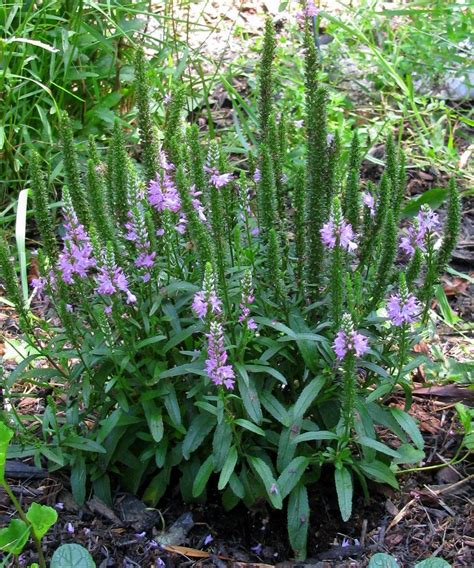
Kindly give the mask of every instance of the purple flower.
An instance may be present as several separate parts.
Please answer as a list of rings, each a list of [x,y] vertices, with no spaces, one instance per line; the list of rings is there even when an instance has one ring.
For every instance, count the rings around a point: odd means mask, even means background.
[[[368,339],[364,336],[353,330],[349,332],[340,329],[336,335],[333,345],[334,352],[335,352],[338,359],[341,360],[346,356],[347,352],[351,352],[355,353],[357,357],[360,357],[366,353],[368,349]]]
[[[147,253],[145,252],[141,252],[137,258],[134,263],[137,268],[149,268],[153,267],[154,263],[154,260],[156,256],[156,252]]]
[[[253,551],[257,556],[261,555],[263,546],[259,543],[253,547],[251,547],[251,551]]]
[[[373,196],[368,192],[364,192],[363,195],[363,201],[364,205],[368,207],[370,214],[371,218],[375,216],[375,201]]]
[[[244,275],[241,282],[242,290],[242,294],[241,299],[240,306],[241,313],[239,317],[239,322],[244,323],[248,330],[254,330],[258,327],[253,318],[248,317],[250,316],[250,310],[249,306],[253,303],[255,299],[253,290],[252,285],[252,276],[250,270],[247,270]]]
[[[212,314],[219,315],[222,313],[221,305],[222,305],[221,301],[217,296],[215,280],[211,265],[207,264],[206,266],[203,284],[203,289],[194,295],[192,307],[193,310],[199,318],[203,319]]]
[[[406,233],[400,240],[399,247],[410,257],[414,255],[416,248],[420,248],[421,251],[426,251],[426,242],[427,236],[434,233],[438,230],[440,225],[438,215],[431,210],[428,206],[423,206],[415,218],[413,223],[406,229]]]
[[[177,224],[175,225],[175,229],[179,234],[183,234],[186,232],[187,220],[186,216],[184,214],[180,216],[180,217]]]
[[[302,128],[304,124],[304,120],[298,120],[294,121],[294,126],[299,129],[300,128]]]
[[[235,381],[233,380],[235,376],[232,366],[226,364],[227,360],[227,354],[224,345],[224,336],[222,324],[218,322],[211,322],[210,327],[210,331],[206,336],[208,339],[208,345],[207,352],[208,356],[205,362],[205,368],[206,372],[216,386],[224,385],[228,390],[233,390]]]
[[[270,491],[270,493],[274,494],[278,494],[279,492],[277,485],[274,482],[271,486]]]
[[[162,153],[160,155],[161,166],[163,170],[162,174],[157,174],[156,179],[150,181],[148,188],[148,201],[157,211],[161,212],[165,210],[176,212],[180,210],[181,206],[181,201],[178,192],[169,172],[174,169],[174,165],[167,162],[166,154]]]
[[[259,227],[256,227],[251,230],[252,237],[253,236],[258,236],[260,232],[260,231]]]
[[[323,243],[329,248],[332,249],[337,245],[348,251],[352,251],[356,249],[357,245],[354,241],[354,233],[351,225],[344,220],[342,220],[338,225],[334,220],[334,216],[331,216],[331,218],[328,222],[324,224],[320,232]]]
[[[304,20],[304,18],[316,17],[318,15],[319,11],[319,10],[316,6],[312,0],[308,0],[304,9],[296,14],[296,18],[299,20]]]
[[[66,211],[64,224],[65,234],[63,238],[63,249],[59,256],[58,263],[58,267],[61,273],[62,280],[67,284],[74,284],[74,275],[78,275],[81,278],[85,278],[89,270],[97,265],[94,257],[90,239],[83,225],[79,223],[76,214],[72,211]]]
[[[43,277],[38,277],[40,278],[35,278],[31,280],[31,285],[36,296],[41,299],[44,298],[44,292],[47,284],[47,280]]]
[[[212,289],[208,294],[203,290],[196,293],[193,300],[192,308],[193,310],[199,318],[203,319],[207,316],[209,312],[216,315],[220,315],[222,313],[221,306],[222,305],[221,301],[217,296],[216,292]]]
[[[190,189],[190,194],[192,198],[192,203],[193,207],[197,213],[199,218],[203,222],[207,221],[205,214],[205,210],[201,202],[200,197],[202,194],[202,192],[196,190],[194,183]]]
[[[126,300],[127,304],[135,303],[137,300],[136,296],[130,292],[127,278],[121,267],[114,266],[110,268],[102,265],[97,276],[97,284],[96,293],[103,295],[112,295],[120,291],[126,293]]]
[[[217,168],[213,168],[205,167],[205,169],[210,175],[209,181],[211,185],[218,189],[226,185],[233,179],[233,175],[230,173],[226,173],[220,174]]]
[[[400,293],[396,295],[391,295],[387,302],[387,311],[392,324],[399,327],[405,323],[413,323],[421,308],[415,296],[409,293],[404,299]]]
[[[64,508],[64,503],[62,502],[57,502],[54,506],[55,509],[59,510],[63,510]]]
[[[65,526],[66,531],[70,534],[74,534],[75,530],[74,525],[73,527],[72,523],[68,522]]]
[[[206,546],[212,542],[214,540],[211,534],[210,534],[206,536],[204,540],[204,545]]]
[[[256,184],[257,183],[261,181],[261,172],[259,168],[256,168],[253,176],[253,180]]]

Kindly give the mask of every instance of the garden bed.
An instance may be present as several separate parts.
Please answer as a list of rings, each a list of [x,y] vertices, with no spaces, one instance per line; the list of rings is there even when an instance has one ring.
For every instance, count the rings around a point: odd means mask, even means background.
[[[38,479],[10,479],[14,492],[25,506],[34,501],[57,507],[59,519],[44,541],[47,557],[61,544],[71,542],[82,544],[90,551],[99,567],[148,567],[160,565],[160,558],[167,566],[188,565],[228,566],[271,565],[285,566],[302,565],[291,561],[291,550],[287,543],[284,514],[280,511],[271,511],[264,502],[257,504],[250,510],[240,507],[228,514],[224,511],[216,495],[211,495],[207,504],[184,504],[177,492],[171,490],[163,499],[156,511],[145,510],[145,506],[135,498],[119,492],[114,495],[115,505],[113,510],[95,499],[78,508],[70,494],[67,477],[45,474]],[[327,489],[310,493],[311,518],[309,535],[307,564],[323,567],[364,567],[375,552],[387,552],[394,555],[403,567],[413,566],[416,561],[431,555],[443,557],[455,567],[472,566],[474,559],[473,549],[474,511],[472,506],[473,468],[469,461],[455,465],[407,474],[401,478],[401,491],[374,485],[370,503],[365,503],[360,493],[354,501],[355,514],[349,522],[343,523],[340,518],[335,490],[330,477],[320,485]],[[426,443],[426,466],[440,465],[452,459],[461,439],[453,412],[454,401],[415,396],[412,412],[419,421]],[[0,492],[0,522],[15,514],[5,494]],[[34,549],[25,551],[25,565],[34,560]],[[23,412],[34,412],[38,399],[31,399],[32,408],[23,405]],[[163,546],[155,544],[155,539],[170,543]],[[181,530],[173,530],[176,520]],[[403,404],[395,399],[392,404]]]

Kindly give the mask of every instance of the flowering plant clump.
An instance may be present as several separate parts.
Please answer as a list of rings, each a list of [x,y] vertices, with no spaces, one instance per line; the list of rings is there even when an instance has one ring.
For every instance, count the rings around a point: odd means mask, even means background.
[[[0,240],[0,269],[7,296],[16,305],[26,340],[32,345],[28,356],[2,384],[4,396],[14,408],[16,381],[49,386],[40,429],[35,415],[16,443],[16,451],[52,468],[69,467],[74,498],[81,504],[91,492],[109,504],[116,486],[139,495],[154,508],[172,483],[178,482],[185,501],[204,500],[207,487],[217,487],[228,511],[242,501],[248,507],[263,497],[272,508],[287,507],[289,540],[296,556],[304,559],[311,509],[307,488],[316,483],[323,467],[332,467],[342,518],[350,518],[355,481],[368,496],[367,479],[396,486],[399,467],[423,459],[423,440],[409,411],[391,405],[388,396],[393,390],[410,393],[410,372],[417,328],[427,318],[434,284],[450,259],[459,228],[459,197],[453,180],[448,188],[448,213],[442,229],[434,213],[425,209],[405,228],[400,216],[405,190],[405,160],[389,134],[386,149],[386,168],[378,187],[360,182],[360,142],[355,132],[346,161],[342,131],[328,137],[326,89],[317,81],[318,59],[309,25],[314,11],[310,2],[305,20],[306,94],[306,167],[294,169],[286,142],[285,112],[277,117],[273,104],[274,28],[267,20],[259,74],[258,143],[249,157],[250,171],[235,168],[216,140],[208,142],[195,125],[185,125],[182,120],[183,92],[176,87],[167,108],[161,148],[157,141],[143,52],[139,50],[136,63],[138,122],[142,150],[140,163],[127,155],[118,122],[115,126],[108,153],[101,156],[92,139],[88,164],[78,164],[67,116],[62,115],[61,130],[67,188],[63,188],[63,219],[57,228],[50,214],[48,189],[37,156],[32,156],[32,191],[36,224],[43,245],[36,255],[41,277],[33,283],[33,292],[48,308],[40,320],[22,294],[7,243]],[[378,439],[379,424],[400,440],[394,448]],[[11,415],[12,426],[21,427],[16,412]]]

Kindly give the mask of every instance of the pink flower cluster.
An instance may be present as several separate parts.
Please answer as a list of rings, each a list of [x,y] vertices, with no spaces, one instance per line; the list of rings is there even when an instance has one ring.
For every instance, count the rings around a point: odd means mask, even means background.
[[[245,324],[248,330],[253,331],[257,329],[257,325],[253,318],[250,317],[250,310],[249,306],[255,301],[255,299],[252,287],[251,276],[250,272],[247,272],[242,280],[242,295],[241,299],[240,306],[241,313],[239,317],[239,322]]]
[[[354,233],[351,225],[344,220],[342,220],[339,224],[335,222],[333,215],[327,223],[325,223],[320,231],[322,241],[328,248],[332,249],[337,245],[348,251],[354,251],[358,246],[354,240]]]
[[[102,265],[97,276],[97,286],[96,291],[98,294],[111,296],[120,291],[126,293],[126,302],[129,304],[137,302],[137,297],[130,292],[127,278],[121,267],[114,266],[112,269]]]
[[[233,390],[235,381],[233,380],[235,376],[234,371],[231,365],[227,365],[227,353],[224,344],[224,336],[222,324],[218,322],[211,322],[210,327],[210,331],[206,336],[208,339],[208,346],[207,350],[208,356],[205,363],[205,368],[208,375],[216,386],[225,386],[228,390]]]
[[[193,310],[199,318],[204,319],[210,314],[219,315],[223,312],[221,308],[222,304],[216,293],[214,289],[207,292],[203,290],[196,293],[193,300],[192,307]]]
[[[367,191],[363,193],[363,201],[364,205],[368,208],[371,218],[375,216],[375,202],[374,197]]]
[[[64,246],[58,260],[58,267],[61,273],[62,280],[67,284],[74,284],[74,274],[84,279],[87,275],[89,270],[97,265],[94,257],[90,239],[83,225],[79,223],[76,215],[73,211],[65,213],[65,219],[64,228],[66,232],[63,240]]]
[[[212,168],[205,166],[206,172],[210,174],[209,183],[218,189],[226,185],[231,182],[234,176],[230,173],[225,173],[221,174],[217,169],[213,167]]]
[[[401,294],[391,295],[387,302],[387,312],[392,323],[396,326],[400,326],[406,323],[413,323],[420,311],[420,305],[415,296],[411,294],[403,298]]]
[[[349,352],[355,353],[358,358],[362,356],[368,351],[368,338],[353,330],[349,332],[342,330],[340,330],[337,334],[333,344],[333,348],[336,355],[339,360],[343,360],[346,355]]]
[[[319,9],[316,7],[315,3],[311,0],[307,0],[306,5],[302,11],[297,13],[296,18],[299,20],[304,20],[304,18],[316,17],[319,13]]]
[[[422,208],[415,218],[413,224],[409,226],[406,232],[406,235],[401,238],[399,247],[409,256],[413,256],[417,247],[424,252],[426,249],[426,239],[428,235],[437,231],[440,226],[438,215],[428,207],[422,207]]]

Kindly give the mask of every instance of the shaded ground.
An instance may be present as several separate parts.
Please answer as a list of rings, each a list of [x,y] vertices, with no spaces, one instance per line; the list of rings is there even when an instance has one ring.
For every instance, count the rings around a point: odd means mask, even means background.
[[[60,475],[49,476],[44,472],[39,478],[18,479],[19,473],[13,473],[10,480],[15,493],[26,507],[34,500],[58,508],[59,521],[44,540],[47,554],[51,554],[59,544],[70,542],[80,543],[89,549],[99,567],[148,567],[160,565],[159,558],[168,566],[206,565],[213,566],[266,564],[292,567],[290,548],[287,543],[284,514],[270,510],[264,502],[248,510],[242,506],[226,514],[215,495],[210,495],[208,504],[183,504],[177,493],[170,492],[163,498],[158,510],[148,510],[134,497],[117,492],[113,510],[93,498],[81,509],[74,502],[68,490],[67,478]],[[325,487],[324,491],[312,491],[310,495],[311,521],[307,563],[318,566],[366,566],[369,558],[376,551],[388,552],[396,556],[401,566],[407,567],[431,555],[443,557],[455,567],[472,566],[474,562],[474,509],[472,501],[473,465],[467,460],[456,465],[410,473],[401,477],[401,491],[373,484],[370,503],[365,503],[361,494],[356,495],[353,518],[347,523],[341,522],[331,475],[323,475],[319,485]],[[461,439],[452,409],[453,402],[415,397],[412,412],[419,421],[427,444],[425,466],[433,467],[447,462],[455,455]],[[14,513],[5,494],[0,492],[0,523]],[[26,562],[35,561],[32,548],[25,553]],[[393,404],[403,404],[394,398]],[[16,465],[10,461],[9,470]]]

